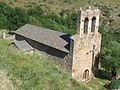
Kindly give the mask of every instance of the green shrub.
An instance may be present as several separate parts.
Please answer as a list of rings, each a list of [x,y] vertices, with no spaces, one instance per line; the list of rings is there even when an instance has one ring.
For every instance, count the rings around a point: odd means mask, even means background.
[[[113,79],[110,84],[109,87],[111,90],[118,89],[120,86],[120,79]]]
[[[70,10],[66,12],[62,12],[64,16],[65,15],[66,15],[65,17],[59,14],[53,13],[55,12],[49,13],[51,12],[46,12],[39,6],[35,6],[28,9],[27,10],[19,8],[13,8],[4,3],[0,2],[0,29],[4,29],[5,28],[11,30],[16,30],[27,23],[33,24],[34,25],[41,26],[51,29],[58,31],[64,32],[70,34],[74,34],[76,29],[76,22],[77,18],[76,20],[77,14],[72,10],[71,12]]]

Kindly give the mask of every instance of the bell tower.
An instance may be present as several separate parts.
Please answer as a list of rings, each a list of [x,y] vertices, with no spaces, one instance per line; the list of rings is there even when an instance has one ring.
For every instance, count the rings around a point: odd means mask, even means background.
[[[99,23],[99,19],[100,11],[99,9],[91,9],[91,7],[89,7],[85,10],[84,11],[81,7],[79,11],[78,11],[77,26],[77,34],[81,36],[79,37],[83,37],[84,35],[88,35],[93,33],[98,32]]]
[[[79,81],[85,81],[90,80],[93,75],[93,71],[96,60],[96,58],[98,55],[100,51],[101,41],[101,35],[98,31],[99,26],[99,22],[100,10],[97,8],[91,9],[93,8],[89,7],[86,9],[79,8],[81,9],[78,11],[77,26],[77,33],[73,36],[72,41],[72,47],[73,45],[72,51],[73,55],[72,70],[72,77]]]

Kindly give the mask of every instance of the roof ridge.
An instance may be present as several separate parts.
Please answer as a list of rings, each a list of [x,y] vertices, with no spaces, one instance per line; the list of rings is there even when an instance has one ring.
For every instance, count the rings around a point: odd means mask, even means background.
[[[27,23],[28,24],[26,24],[23,26],[27,25],[39,28],[50,30],[54,32],[62,33],[65,34],[69,34],[67,33],[63,33],[65,32],[58,31],[51,29],[46,28],[41,26],[38,26]]]

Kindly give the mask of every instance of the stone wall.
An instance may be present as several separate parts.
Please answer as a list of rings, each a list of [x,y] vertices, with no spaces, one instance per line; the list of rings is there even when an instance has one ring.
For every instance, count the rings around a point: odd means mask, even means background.
[[[15,35],[13,33],[12,35],[7,32],[0,32],[0,38],[10,40],[14,40],[15,39]]]
[[[95,56],[97,56],[99,54],[100,50],[101,35],[99,34],[97,35],[95,35],[87,37],[81,38],[77,35],[74,37],[74,42],[73,57],[73,63],[72,72],[72,76],[78,80],[83,81],[84,81],[83,78],[83,74],[85,70],[89,70],[89,80],[92,76],[92,66],[95,61],[93,61],[92,58],[93,49],[93,45],[95,45],[94,56],[94,60],[95,60]]]
[[[72,73],[72,77],[73,77],[77,80],[81,81],[85,81],[91,79],[91,78],[93,75],[94,66],[95,62],[95,59],[98,55],[100,51],[101,43],[101,35],[98,31],[99,25],[99,18],[100,10],[98,9],[93,9],[89,8],[85,10],[81,9],[78,13],[77,30],[77,34],[74,35],[73,40],[73,56]],[[94,18],[94,23],[93,21]],[[85,78],[86,77],[88,78]]]

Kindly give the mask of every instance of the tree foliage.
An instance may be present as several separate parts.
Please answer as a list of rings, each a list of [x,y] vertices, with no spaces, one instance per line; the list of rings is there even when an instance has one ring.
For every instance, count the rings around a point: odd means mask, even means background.
[[[75,33],[76,25],[76,13],[72,11],[68,11],[64,13],[66,13],[66,17],[62,16],[61,14],[57,14],[53,12],[49,12],[49,13],[44,11],[40,6],[36,6],[28,9],[27,10],[16,7],[17,8],[13,8],[4,3],[0,2],[0,29],[2,29],[6,28],[10,30],[15,30],[19,28],[27,23],[29,23],[35,25],[44,27],[59,31],[64,32],[71,34],[74,34]]]
[[[119,89],[120,85],[120,79],[113,79],[109,85],[108,85],[110,90],[112,90]]]
[[[112,70],[114,66],[116,68],[114,69],[118,72],[116,73],[120,73],[119,71],[120,67],[120,41],[119,43],[120,40],[117,39],[120,38],[120,31],[119,30],[113,31],[111,30],[107,32],[103,30],[105,29],[101,28],[100,32],[102,33],[102,47],[100,57],[100,59],[102,67],[110,71],[111,71],[111,68]]]

